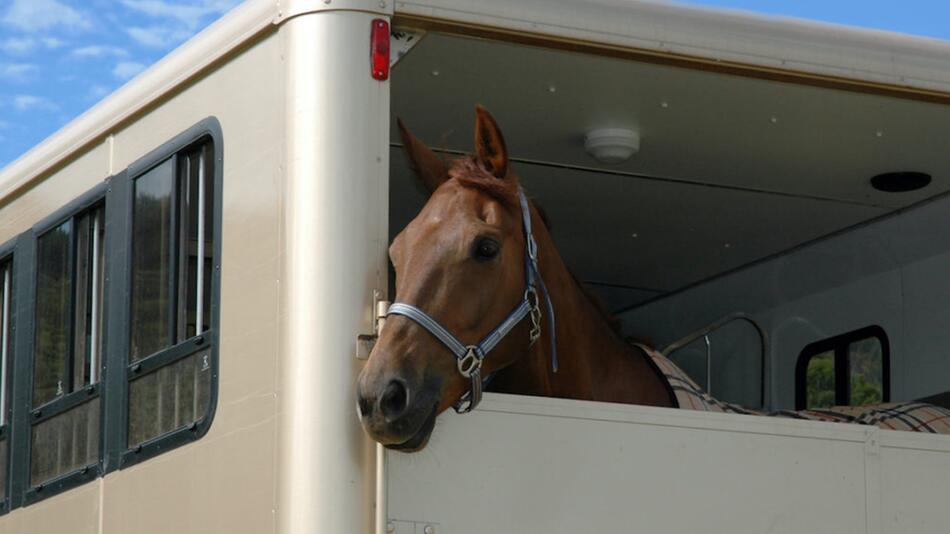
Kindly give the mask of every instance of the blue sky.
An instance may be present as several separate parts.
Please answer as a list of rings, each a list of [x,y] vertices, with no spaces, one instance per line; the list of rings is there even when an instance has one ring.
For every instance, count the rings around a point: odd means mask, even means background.
[[[5,166],[212,22],[237,4],[241,0],[0,0],[0,167]],[[693,0],[680,3],[725,7],[950,39],[950,2],[942,0],[726,0]]]

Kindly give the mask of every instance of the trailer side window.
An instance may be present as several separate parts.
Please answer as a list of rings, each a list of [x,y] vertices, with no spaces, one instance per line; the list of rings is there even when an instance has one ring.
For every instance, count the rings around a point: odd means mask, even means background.
[[[36,241],[36,281],[31,424],[30,485],[36,491],[42,491],[45,482],[97,465],[99,457],[99,370],[101,362],[103,279],[104,208],[101,204],[74,216],[39,235]]]
[[[214,266],[214,163],[212,143],[206,140],[173,155],[133,180],[133,204],[130,323],[130,344],[128,358],[128,413],[126,445],[132,455],[140,454],[143,447],[162,437],[184,429],[193,430],[209,416],[212,385],[212,281]]]
[[[796,409],[819,409],[839,405],[857,406],[885,402],[889,399],[889,348],[885,332],[879,326],[872,326],[810,344],[799,355],[796,374]]]
[[[12,265],[12,260],[8,257],[0,260],[0,502],[6,502],[7,496],[7,477],[9,421],[10,404],[9,399],[10,384],[9,379],[9,370],[12,366],[11,335],[13,326],[11,313],[13,308],[12,297],[13,286]]]

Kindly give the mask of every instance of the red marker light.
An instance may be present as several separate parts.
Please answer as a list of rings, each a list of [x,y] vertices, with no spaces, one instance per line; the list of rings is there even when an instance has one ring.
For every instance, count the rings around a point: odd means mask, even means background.
[[[384,19],[375,19],[372,21],[371,42],[371,68],[372,77],[377,80],[384,81],[388,79],[390,67],[390,36],[389,23]]]

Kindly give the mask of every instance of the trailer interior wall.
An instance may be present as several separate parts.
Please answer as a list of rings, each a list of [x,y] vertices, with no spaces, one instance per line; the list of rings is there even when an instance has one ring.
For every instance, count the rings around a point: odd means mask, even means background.
[[[223,225],[220,344],[220,379],[216,415],[207,435],[193,444],[182,447],[0,517],[0,532],[40,534],[63,532],[94,534],[105,532],[273,532],[275,528],[276,389],[278,344],[279,204],[284,132],[284,79],[278,33],[248,42],[233,57],[153,104],[134,120],[110,131],[108,136],[74,156],[52,174],[33,181],[14,198],[3,199],[0,242],[5,242],[207,116],[215,116],[222,126],[224,145]]]
[[[764,327],[770,338],[770,406],[775,409],[795,408],[795,367],[800,353],[808,344],[873,325],[883,327],[890,345],[891,397],[895,400],[916,399],[950,390],[950,360],[945,352],[950,340],[950,242],[948,238],[950,197],[943,196],[938,199],[701,284],[622,313],[625,331],[634,335],[651,335],[661,346],[736,310],[749,313]],[[714,393],[738,388],[737,381],[750,378],[737,371],[749,359],[743,355],[759,354],[756,332],[746,325],[737,325],[710,335]],[[705,376],[705,347],[702,340],[673,357],[702,381]]]
[[[775,339],[770,364],[773,389],[763,404],[784,409],[794,403],[794,361],[805,344],[863,326],[882,324],[892,341],[893,399],[950,389],[950,360],[940,360],[935,350],[946,337],[933,319],[905,326],[905,314],[934,316],[937,303],[923,308],[902,295],[898,264],[943,252],[942,222],[936,215],[916,223],[914,234],[901,222],[893,222],[890,240],[864,238],[872,229],[834,240],[834,251],[810,260],[783,260],[780,278],[763,276],[707,293],[679,290],[910,207],[950,191],[950,160],[946,157],[950,128],[950,106],[916,99],[742,76],[717,70],[693,68],[452,34],[452,28],[431,31],[396,65],[393,75],[393,115],[401,117],[418,137],[443,151],[445,157],[472,151],[473,106],[483,103],[501,124],[515,169],[529,194],[545,209],[557,247],[573,272],[615,312],[623,312],[624,331],[662,346],[730,312],[761,312],[763,299],[782,307],[783,320],[762,316]],[[712,389],[720,398],[750,406],[760,406],[763,361],[752,329],[733,324],[720,332],[715,344]],[[418,212],[426,197],[409,172],[395,124],[391,125],[391,238]],[[595,160],[583,150],[585,133],[597,127],[626,127],[641,133],[640,151],[626,162],[610,166]],[[933,181],[922,190],[888,194],[870,187],[871,176],[901,170],[929,173]],[[676,358],[702,384],[707,375],[701,353],[685,351]],[[905,327],[919,330],[910,355],[902,341]],[[945,284],[934,276],[918,282]],[[817,295],[804,301],[805,286]],[[803,296],[793,307],[792,293]]]

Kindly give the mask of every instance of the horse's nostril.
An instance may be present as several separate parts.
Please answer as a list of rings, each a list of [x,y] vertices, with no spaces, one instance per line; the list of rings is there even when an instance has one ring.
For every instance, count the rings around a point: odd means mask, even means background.
[[[398,379],[394,379],[388,383],[380,400],[380,409],[385,417],[389,420],[393,420],[398,418],[405,413],[408,408],[409,402],[409,392],[404,382]]]
[[[360,393],[358,396],[358,408],[362,417],[367,418],[371,416],[373,408],[371,400],[367,398]]]

